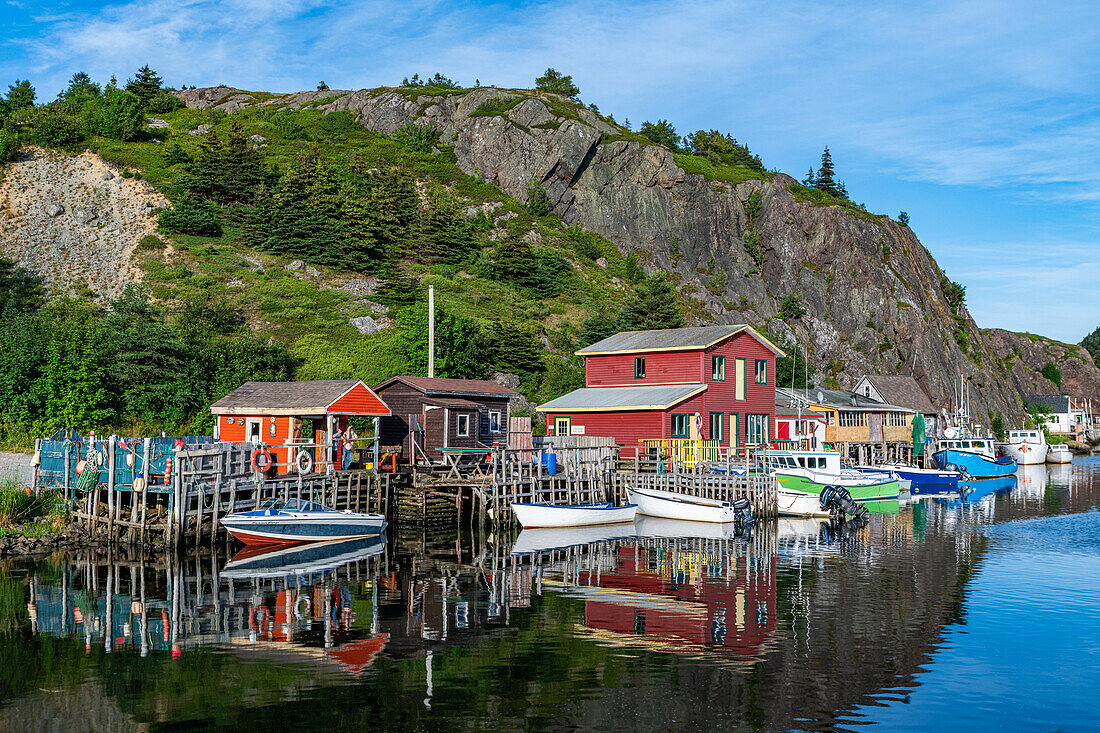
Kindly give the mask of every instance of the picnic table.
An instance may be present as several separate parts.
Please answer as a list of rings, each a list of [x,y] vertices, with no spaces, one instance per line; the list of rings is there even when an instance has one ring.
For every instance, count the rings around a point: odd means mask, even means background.
[[[491,453],[491,449],[485,448],[439,448],[444,460],[444,464],[448,469],[447,478],[461,479],[460,467],[464,465],[473,467],[475,474],[478,478],[488,478],[486,462],[482,459]]]

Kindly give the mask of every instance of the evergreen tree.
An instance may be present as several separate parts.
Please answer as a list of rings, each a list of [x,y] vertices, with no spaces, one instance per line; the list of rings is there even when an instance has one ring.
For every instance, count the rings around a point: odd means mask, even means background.
[[[643,330],[684,327],[685,320],[680,307],[679,298],[675,285],[662,275],[656,273],[647,276],[627,299],[624,305],[620,320],[620,330]]]
[[[574,83],[571,76],[564,75],[552,68],[548,68],[544,74],[535,80],[536,90],[557,94],[568,99],[574,99],[578,97],[580,93],[579,89]]]
[[[188,167],[188,175],[184,182],[191,193],[221,203],[238,203],[252,200],[264,179],[263,159],[259,151],[253,149],[247,138],[246,132],[239,121],[233,120],[229,124],[224,141],[213,129],[201,141],[198,156]]]
[[[680,148],[681,138],[677,133],[674,126],[666,120],[659,120],[655,123],[648,122],[643,122],[638,133],[655,143],[664,147],[672,151],[678,151]]]
[[[28,80],[18,80],[13,84],[9,86],[9,90],[5,100],[8,113],[13,114],[21,109],[33,107],[36,96],[35,90]]]
[[[686,147],[692,154],[707,157],[719,165],[742,166],[755,171],[764,172],[764,167],[760,158],[729,134],[723,134],[716,130],[699,130],[690,134],[684,139]]]
[[[896,219],[898,223],[904,226],[909,226],[909,216],[906,211],[901,211]]]
[[[81,71],[75,73],[71,78],[67,87],[58,97],[64,101],[79,104],[83,104],[92,99],[98,97],[101,93],[100,85],[92,81],[89,75]]]
[[[833,196],[838,196],[838,191],[834,178],[835,174],[830,151],[826,145],[821,157],[821,162],[815,178],[813,186],[822,191]]]
[[[135,95],[139,99],[142,106],[146,106],[149,102],[157,93],[161,89],[162,79],[146,64],[137,71],[135,78],[128,81],[125,88],[129,92]]]
[[[808,171],[806,175],[802,181],[802,185],[809,187],[814,187],[816,179],[815,176],[815,172],[812,166],[808,169]]]
[[[619,331],[619,319],[618,314],[600,310],[584,321],[580,335],[580,347],[583,348],[613,335]]]

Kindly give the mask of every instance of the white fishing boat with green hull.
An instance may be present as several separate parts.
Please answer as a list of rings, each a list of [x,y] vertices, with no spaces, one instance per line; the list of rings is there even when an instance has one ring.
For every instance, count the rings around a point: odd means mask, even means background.
[[[759,454],[767,471],[775,475],[780,488],[779,513],[791,516],[815,516],[824,513],[819,498],[826,487],[837,486],[846,489],[854,501],[860,503],[898,500],[902,488],[897,476],[888,471],[873,473],[853,471],[842,468],[839,453],[824,451],[766,450]]]

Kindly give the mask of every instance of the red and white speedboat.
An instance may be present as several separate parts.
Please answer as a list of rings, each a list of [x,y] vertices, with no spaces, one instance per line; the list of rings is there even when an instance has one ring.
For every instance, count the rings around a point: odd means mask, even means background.
[[[342,512],[315,502],[293,499],[286,500],[272,499],[265,503],[257,510],[229,514],[221,518],[220,522],[230,534],[245,543],[255,545],[339,540],[380,535],[386,525],[385,517],[381,514]]]

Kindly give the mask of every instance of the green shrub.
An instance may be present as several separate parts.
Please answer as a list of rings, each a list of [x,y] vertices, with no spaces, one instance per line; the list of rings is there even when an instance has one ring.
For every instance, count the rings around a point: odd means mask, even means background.
[[[439,140],[440,132],[426,125],[417,125],[410,122],[395,131],[390,137],[398,144],[407,149],[423,153],[431,153]]]
[[[1049,362],[1044,365],[1041,371],[1042,376],[1052,382],[1061,389],[1062,383],[1062,376],[1059,368],[1053,363]]]
[[[181,100],[167,91],[162,89],[155,93],[148,101],[147,108],[149,112],[157,114],[166,114],[182,108],[186,105]]]
[[[535,216],[543,216],[549,214],[552,208],[552,204],[545,190],[537,180],[532,179],[528,182],[527,189],[527,200],[523,207],[530,213]]]
[[[160,251],[165,249],[166,245],[163,240],[154,235],[146,235],[141,239],[136,247],[137,251],[147,252]]]
[[[19,148],[18,138],[15,134],[7,130],[0,128],[0,162],[8,161],[13,159]]]
[[[317,124],[319,128],[328,133],[333,134],[345,133],[357,130],[361,127],[352,113],[346,110],[340,110],[324,115]]]
[[[95,100],[90,116],[90,127],[98,135],[117,140],[133,140],[140,134],[144,125],[144,116],[139,98],[130,92],[108,89],[103,95]]]
[[[165,209],[161,213],[158,220],[160,230],[165,231],[204,237],[217,237],[221,235],[222,231],[219,215],[219,209],[216,205],[191,196],[184,196],[174,207]]]
[[[779,318],[786,320],[799,318],[806,314],[806,309],[802,304],[800,294],[792,293],[784,297],[779,308]]]
[[[190,163],[193,159],[185,150],[176,143],[173,143],[165,148],[162,154],[162,159],[166,167],[182,163]]]
[[[83,140],[85,136],[85,125],[81,119],[65,110],[60,106],[51,105],[46,107],[31,108],[27,109],[31,127],[31,136],[34,141],[46,147],[68,148]]]
[[[512,101],[496,97],[492,97],[485,100],[474,110],[470,113],[469,117],[488,116],[494,116],[503,113],[510,105]]]

